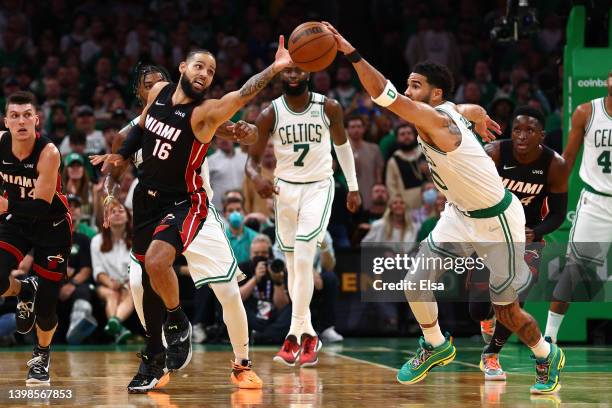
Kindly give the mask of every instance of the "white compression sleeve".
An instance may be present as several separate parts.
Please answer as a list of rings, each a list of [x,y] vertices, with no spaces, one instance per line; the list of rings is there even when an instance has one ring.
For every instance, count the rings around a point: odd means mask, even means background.
[[[358,184],[356,175],[355,164],[353,153],[351,146],[348,140],[345,143],[339,146],[334,143],[334,148],[340,165],[347,181],[348,186],[350,191],[358,191]]]

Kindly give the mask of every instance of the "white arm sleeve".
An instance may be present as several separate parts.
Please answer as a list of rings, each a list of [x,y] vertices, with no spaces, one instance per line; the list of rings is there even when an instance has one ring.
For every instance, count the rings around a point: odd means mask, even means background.
[[[334,148],[340,165],[347,181],[348,186],[350,191],[358,191],[358,184],[356,175],[355,164],[353,153],[351,146],[348,140],[345,143],[339,146],[334,143]]]
[[[374,103],[383,107],[387,107],[393,103],[397,99],[398,95],[397,91],[391,81],[387,80],[386,86],[381,94],[377,98],[371,97],[371,98]]]

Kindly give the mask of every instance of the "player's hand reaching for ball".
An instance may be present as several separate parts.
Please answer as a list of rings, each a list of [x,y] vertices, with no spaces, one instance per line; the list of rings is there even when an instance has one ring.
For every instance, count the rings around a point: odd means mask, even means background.
[[[100,164],[100,163],[104,163],[101,170],[104,175],[109,170],[111,165],[117,167],[122,165],[125,161],[121,155],[117,154],[104,154],[102,155],[93,155],[89,156],[90,161],[92,165],[96,166]]]
[[[347,198],[346,205],[348,210],[352,213],[356,213],[360,207],[362,202],[361,199],[360,195],[358,191],[352,191],[347,194]]]
[[[264,199],[269,198],[273,196],[273,194],[279,194],[279,188],[272,183],[272,181],[260,175],[259,175],[253,179],[257,193]]]
[[[337,44],[337,50],[341,52],[346,55],[354,51],[355,49],[329,22],[328,22],[324,21],[322,22],[333,34]]]
[[[241,144],[249,145],[255,143],[257,140],[258,134],[256,126],[247,122],[240,120],[234,124],[227,127],[229,131],[233,132],[234,136],[234,141]]]
[[[502,133],[500,125],[492,119],[486,114],[482,120],[474,124],[474,129],[480,136],[485,142],[491,142],[495,140],[497,136]]]
[[[275,60],[273,64],[273,68],[276,73],[280,72],[285,68],[292,64],[293,62],[290,55],[288,51],[284,45],[284,35],[279,36],[278,48],[275,55]]]

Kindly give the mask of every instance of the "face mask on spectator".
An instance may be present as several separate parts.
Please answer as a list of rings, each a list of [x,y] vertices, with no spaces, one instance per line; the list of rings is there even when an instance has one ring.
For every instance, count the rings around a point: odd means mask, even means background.
[[[235,211],[228,216],[228,221],[230,224],[232,228],[238,229],[242,225],[244,218],[244,217],[241,212]]]
[[[424,191],[422,195],[423,201],[424,203],[429,204],[434,204],[437,198],[437,191],[434,189],[429,189]]]

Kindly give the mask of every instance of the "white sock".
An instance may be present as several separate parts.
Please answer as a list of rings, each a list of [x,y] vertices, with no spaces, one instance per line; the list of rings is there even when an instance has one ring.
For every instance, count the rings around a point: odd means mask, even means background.
[[[539,359],[543,359],[547,358],[550,352],[550,343],[546,342],[544,338],[545,337],[541,337],[537,344],[535,346],[531,347],[530,348],[535,356],[535,357]]]
[[[222,306],[223,312],[223,319],[227,327],[229,337],[235,356],[236,363],[240,364],[242,360],[249,359],[249,343],[248,324],[246,312],[241,298],[237,281],[234,279],[229,282],[209,284],[211,288],[214,292]]]
[[[295,240],[294,265],[294,276],[293,280],[292,317],[289,335],[294,335],[299,339],[304,332],[312,327],[309,308],[314,289],[313,264],[317,246],[315,239],[308,242]],[[312,330],[313,335],[315,330]]]
[[[564,314],[559,314],[549,310],[545,332],[545,336],[550,337],[553,343],[557,343],[557,338],[560,327],[564,318]]]
[[[443,344],[446,340],[440,329],[438,322],[436,320],[436,324],[432,327],[425,328],[421,327],[426,342],[433,346],[433,347],[437,347]]]

